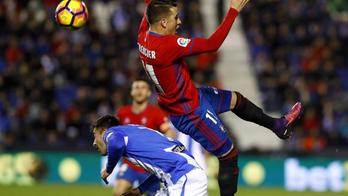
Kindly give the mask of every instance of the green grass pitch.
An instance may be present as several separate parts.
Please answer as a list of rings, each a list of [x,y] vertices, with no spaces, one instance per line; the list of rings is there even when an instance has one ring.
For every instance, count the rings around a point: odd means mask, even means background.
[[[111,189],[102,186],[92,185],[41,185],[37,186],[22,187],[18,186],[0,186],[0,195],[3,196],[111,196]],[[240,188],[238,192],[237,196],[344,196],[348,196],[347,192],[345,193],[328,193],[298,192],[288,192],[284,190],[278,189],[264,189],[244,188]],[[218,191],[210,190],[209,192],[209,196],[217,196],[219,195]]]

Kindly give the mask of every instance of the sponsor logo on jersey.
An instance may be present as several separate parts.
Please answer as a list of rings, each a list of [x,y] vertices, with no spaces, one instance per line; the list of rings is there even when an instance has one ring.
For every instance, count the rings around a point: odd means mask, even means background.
[[[184,145],[180,144],[178,145],[177,145],[174,147],[173,147],[172,151],[175,152],[182,152],[186,149]]]
[[[178,38],[177,41],[178,45],[182,47],[187,47],[187,46],[190,42],[192,40],[185,38]]]

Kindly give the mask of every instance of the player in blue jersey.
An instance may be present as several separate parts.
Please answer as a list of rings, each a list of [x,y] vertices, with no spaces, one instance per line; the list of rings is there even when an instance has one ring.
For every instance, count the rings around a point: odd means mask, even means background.
[[[179,141],[166,137],[159,132],[148,128],[136,125],[125,125],[121,126],[118,119],[111,115],[106,115],[96,120],[92,127],[94,136],[94,140],[93,144],[103,156],[107,156],[107,165],[105,169],[101,171],[101,177],[105,180],[112,172],[117,163],[122,157],[135,164],[143,168],[151,174],[145,181],[140,184],[138,188],[133,189],[123,195],[139,195],[153,186],[160,182],[165,185],[167,194],[165,195],[188,195],[203,196],[208,195],[207,188],[207,178],[205,173],[199,166],[192,156]]]

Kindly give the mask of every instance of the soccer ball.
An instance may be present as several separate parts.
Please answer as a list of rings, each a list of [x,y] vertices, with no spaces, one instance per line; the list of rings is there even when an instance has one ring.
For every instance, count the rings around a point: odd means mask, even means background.
[[[84,2],[80,0],[64,0],[59,3],[59,4],[56,9],[55,14],[56,22],[61,26],[70,28],[75,29],[77,29],[83,26],[84,26],[87,21],[88,17],[88,11],[86,6]]]

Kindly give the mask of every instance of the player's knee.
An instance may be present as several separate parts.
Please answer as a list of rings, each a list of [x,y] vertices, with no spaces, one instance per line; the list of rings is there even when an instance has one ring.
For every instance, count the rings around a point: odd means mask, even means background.
[[[235,146],[231,146],[231,147],[228,152],[227,152],[217,158],[221,161],[228,160],[236,159],[238,156],[238,150]]]
[[[131,186],[129,182],[125,180],[116,180],[114,185],[113,192],[113,196],[120,196],[131,188]]]
[[[119,189],[115,187],[114,189],[113,187],[113,194],[111,195],[116,196],[120,196],[125,192],[120,191]]]
[[[122,191],[121,188],[120,190],[118,186],[118,188],[114,187],[113,190],[113,196],[120,196],[126,191]]]
[[[236,108],[240,107],[241,104],[243,99],[244,98],[242,94],[237,91],[233,91],[232,94],[231,100],[230,109],[233,110]]]

